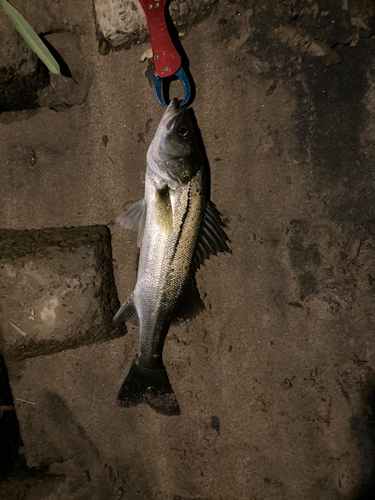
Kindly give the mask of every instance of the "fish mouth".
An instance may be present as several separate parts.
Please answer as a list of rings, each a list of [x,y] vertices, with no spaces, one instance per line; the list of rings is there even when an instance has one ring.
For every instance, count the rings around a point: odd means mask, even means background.
[[[186,105],[182,106],[179,106],[179,102],[177,98],[174,98],[170,103],[167,109],[164,114],[162,121],[166,132],[168,133],[172,131],[174,123],[175,123],[176,116],[187,111],[187,107]]]
[[[176,112],[179,107],[179,102],[177,98],[173,98],[169,105],[168,104],[167,112],[171,112],[169,111]]]

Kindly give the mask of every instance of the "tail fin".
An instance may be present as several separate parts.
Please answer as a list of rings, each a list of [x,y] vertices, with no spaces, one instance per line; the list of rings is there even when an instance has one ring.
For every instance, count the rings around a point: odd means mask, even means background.
[[[122,407],[132,407],[142,403],[147,404],[158,413],[171,416],[180,414],[180,409],[176,397],[170,384],[166,370],[162,362],[157,367],[147,368],[139,366],[137,356],[133,362],[128,375],[122,385],[117,397],[117,404]]]

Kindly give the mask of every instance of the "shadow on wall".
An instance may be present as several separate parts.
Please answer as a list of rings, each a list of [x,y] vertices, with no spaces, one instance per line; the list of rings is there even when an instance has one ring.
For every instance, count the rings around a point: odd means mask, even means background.
[[[21,443],[18,423],[15,412],[13,408],[13,398],[11,392],[7,371],[3,356],[0,353],[0,480],[3,479],[10,467],[18,456],[19,447]]]
[[[25,456],[20,452],[23,444],[20,434],[19,426],[15,411],[12,409],[0,410],[0,498],[6,500],[19,500],[24,499],[28,488],[46,479],[46,469],[29,468],[26,464]],[[13,407],[14,403],[10,387],[6,365],[2,354],[0,354],[0,408]]]
[[[374,373],[371,380],[366,381],[362,390],[362,411],[351,418],[352,429],[355,433],[359,449],[362,455],[362,459],[364,463],[364,468],[368,468],[368,482],[360,488],[355,500],[373,500],[375,497],[375,394]]]

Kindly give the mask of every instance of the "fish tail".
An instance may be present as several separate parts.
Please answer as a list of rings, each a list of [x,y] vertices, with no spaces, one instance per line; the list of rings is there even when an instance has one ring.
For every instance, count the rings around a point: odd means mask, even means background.
[[[123,407],[132,407],[142,403],[147,404],[158,413],[171,416],[180,414],[180,409],[176,397],[170,384],[166,370],[162,362],[155,367],[151,365],[150,366],[140,366],[138,362],[138,356],[136,356],[125,380],[122,385],[117,397],[117,405]]]

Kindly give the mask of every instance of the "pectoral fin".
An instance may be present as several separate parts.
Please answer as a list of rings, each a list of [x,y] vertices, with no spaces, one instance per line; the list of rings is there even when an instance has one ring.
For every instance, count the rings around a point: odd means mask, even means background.
[[[139,327],[139,319],[137,311],[134,302],[134,297],[133,292],[128,298],[122,305],[118,311],[113,319],[114,323],[118,325],[122,323],[129,322]]]
[[[147,209],[146,201],[142,199],[131,206],[127,211],[116,218],[116,222],[126,229],[134,230],[138,232],[137,244],[139,248],[142,242],[145,225]]]
[[[220,252],[231,252],[226,242],[230,240],[223,229],[224,224],[218,211],[212,202],[208,201],[206,204],[205,212],[202,220],[200,229],[192,262],[193,271],[200,267],[204,260],[209,258],[210,255],[216,255]]]
[[[157,190],[155,196],[155,212],[156,222],[161,229],[166,233],[171,233],[173,230],[173,214],[168,185],[167,185]]]

